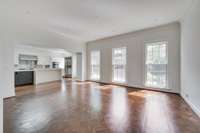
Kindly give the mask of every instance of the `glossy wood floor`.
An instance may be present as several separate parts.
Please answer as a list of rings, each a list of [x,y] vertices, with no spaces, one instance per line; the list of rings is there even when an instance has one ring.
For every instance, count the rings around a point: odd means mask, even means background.
[[[36,87],[32,86],[28,86],[17,88],[17,98],[8,99],[4,101],[4,133],[200,133],[200,119],[195,115],[187,104],[178,95],[144,90],[128,89],[122,87],[109,85],[100,85],[96,83],[86,82],[73,82],[69,80],[63,81],[40,85]]]

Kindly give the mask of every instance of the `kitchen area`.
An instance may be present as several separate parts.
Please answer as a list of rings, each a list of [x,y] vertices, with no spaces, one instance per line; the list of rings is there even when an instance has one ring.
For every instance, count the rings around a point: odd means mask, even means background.
[[[44,83],[46,83],[54,81],[59,81],[64,77],[72,77],[72,54],[62,49],[58,49],[42,48],[29,46],[21,45],[17,45],[15,49],[15,61],[14,65],[15,71],[14,77],[15,81],[15,87],[19,86],[28,85],[36,85]],[[68,61],[66,63],[65,59],[66,60]]]

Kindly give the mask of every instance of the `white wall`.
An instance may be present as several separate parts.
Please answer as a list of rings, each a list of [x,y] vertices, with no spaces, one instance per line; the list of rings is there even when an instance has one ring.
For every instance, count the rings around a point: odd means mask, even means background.
[[[18,64],[19,56],[21,54],[34,55],[40,57],[38,56],[42,57],[46,57],[51,55],[47,52],[49,51],[47,51],[36,48],[28,46],[26,46],[16,45],[14,53],[15,55],[15,64]]]
[[[76,53],[73,53],[72,58],[72,78],[76,78],[77,74],[77,58]]]
[[[145,52],[145,43],[160,41],[166,41],[168,42],[169,60],[168,71],[169,87],[170,89],[165,91],[179,93],[180,91],[180,73],[179,75],[180,63],[180,24],[178,23],[172,23],[174,24],[170,24],[163,26],[161,26],[156,28],[152,28],[122,35],[120,35],[113,37],[107,38],[100,40],[89,42],[87,45],[87,79],[89,79],[89,75],[90,65],[89,56],[88,56],[91,50],[100,50],[101,54],[101,82],[111,82],[112,80],[112,48],[117,47],[127,47],[127,81],[127,85],[135,87],[144,87],[144,70],[145,70],[144,66],[145,56],[144,58]]]
[[[2,51],[0,57],[1,55],[2,61],[1,67],[2,71],[1,73],[2,79],[1,79],[2,81],[0,86],[2,89],[1,93],[2,93],[4,98],[7,97],[11,97],[15,95],[14,82],[14,49],[13,42],[7,40],[3,40],[2,44],[0,44],[1,46]]]
[[[2,76],[0,76],[0,133],[3,133],[3,95],[2,80]],[[4,55],[2,54],[3,48],[2,50],[3,46],[2,48],[2,42],[1,41],[3,40],[0,39],[0,73],[2,73],[3,69],[2,67],[3,63],[2,56]]]
[[[74,53],[72,57],[72,78],[74,79],[81,80],[85,80],[83,79],[84,75],[84,73],[83,70],[84,72],[83,68],[84,70],[83,65],[84,65],[83,60],[82,53]]]
[[[0,133],[3,133],[3,100],[0,96]]]
[[[82,53],[77,53],[77,78],[80,80],[82,80],[82,64],[83,66],[82,61]]]
[[[82,52],[82,79],[84,82],[87,78],[87,44],[84,44]]]
[[[63,63],[64,57],[72,56],[70,55],[72,54],[68,52],[63,50],[58,49],[54,48],[56,49],[43,48],[35,47],[23,45],[17,45],[15,48],[15,64],[18,64],[18,58],[19,54],[23,54],[32,55],[38,56],[38,64],[41,65],[51,65],[52,63],[52,61],[56,61],[61,62],[63,67],[61,68],[64,68],[64,63],[63,65],[64,61]]]
[[[15,95],[14,88],[14,71],[13,67],[14,63],[14,53],[13,55],[14,48],[11,41],[5,40],[4,36],[0,34],[0,75],[1,73],[0,80],[0,133],[3,133],[3,98],[6,97],[14,96]]]
[[[181,22],[182,32],[181,39],[182,37],[181,44],[181,93],[182,95],[185,99],[191,106],[196,112],[200,117],[200,58],[200,30],[200,1],[196,0],[193,5],[193,6],[190,11]]]

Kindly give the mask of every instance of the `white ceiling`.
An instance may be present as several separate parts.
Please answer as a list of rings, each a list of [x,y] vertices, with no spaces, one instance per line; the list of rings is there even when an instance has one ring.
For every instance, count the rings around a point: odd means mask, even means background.
[[[0,0],[0,20],[3,24],[0,28],[8,29],[12,31],[18,39],[18,41],[25,43],[50,43],[54,44],[54,45],[62,40],[68,40],[69,43],[75,42],[80,44],[85,42],[125,33],[137,30],[143,29],[160,25],[180,20],[184,15],[188,9],[190,5],[192,0]]]

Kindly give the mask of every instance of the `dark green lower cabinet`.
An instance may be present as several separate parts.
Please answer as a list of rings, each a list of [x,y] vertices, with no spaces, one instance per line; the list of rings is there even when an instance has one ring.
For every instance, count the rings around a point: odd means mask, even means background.
[[[32,84],[33,84],[34,79],[34,75],[33,71],[18,71],[20,72],[15,72],[15,86],[25,85]]]

